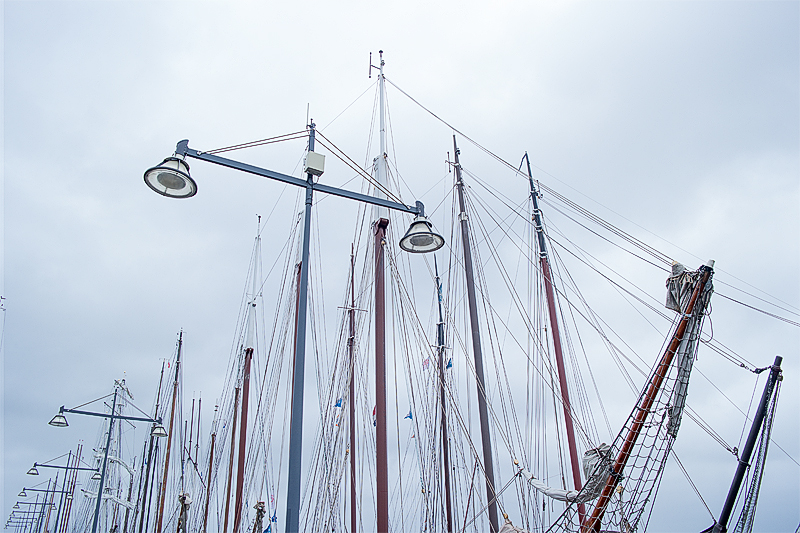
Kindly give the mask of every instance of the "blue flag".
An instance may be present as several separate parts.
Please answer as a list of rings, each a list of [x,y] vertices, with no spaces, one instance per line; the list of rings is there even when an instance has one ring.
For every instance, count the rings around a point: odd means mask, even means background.
[[[277,522],[277,518],[276,514],[272,514],[274,515],[270,518],[271,522]]]
[[[406,419],[411,419],[413,420],[412,412],[411,409],[410,409],[408,414],[403,418]]]
[[[336,407],[342,407],[342,398],[339,398],[336,403],[335,406]]]
[[[448,361],[446,365],[446,369],[448,369],[452,368],[452,356]]]
[[[271,533],[271,524],[269,524],[267,528],[266,529],[265,531],[264,529],[264,533]]]

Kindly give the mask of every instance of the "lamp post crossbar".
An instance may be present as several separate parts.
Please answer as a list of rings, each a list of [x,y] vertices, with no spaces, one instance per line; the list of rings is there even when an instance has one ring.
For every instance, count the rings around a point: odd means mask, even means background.
[[[157,419],[146,417],[138,417],[123,415],[100,413],[85,411],[74,409],[67,409],[62,406],[60,410],[61,413],[68,413],[94,416],[104,418],[112,418],[118,420],[138,421],[143,422],[156,423],[161,424],[161,418]]]
[[[410,206],[389,200],[313,182],[288,175],[199,151],[188,147],[188,140],[183,140],[176,145],[176,153],[185,157],[190,157],[274,180],[304,188],[310,188],[319,192],[338,196],[420,216],[424,216],[424,205],[417,201],[415,206]]]
[[[69,470],[81,470],[94,471],[98,471],[98,468],[82,467],[73,467],[57,465],[34,463],[33,467],[42,467],[62,469]],[[33,490],[32,488],[28,490]]]

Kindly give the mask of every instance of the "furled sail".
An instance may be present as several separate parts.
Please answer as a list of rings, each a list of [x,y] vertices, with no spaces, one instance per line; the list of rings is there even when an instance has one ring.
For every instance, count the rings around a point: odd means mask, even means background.
[[[689,379],[698,348],[700,333],[706,307],[713,290],[713,286],[710,280],[705,286],[703,292],[700,296],[701,305],[695,307],[685,332],[676,352],[676,366],[678,370],[676,382],[668,411],[669,418],[667,428],[667,432],[671,437],[675,438],[679,429],[688,391]],[[667,280],[667,296],[666,307],[680,313],[684,313],[695,285],[699,279],[700,271],[690,271],[683,265],[677,262],[673,262],[672,273]]]
[[[584,503],[596,499],[601,492],[608,474],[608,467],[610,463],[609,452],[610,446],[602,442],[598,447],[585,451],[582,460],[582,468],[586,482],[580,491],[561,489],[550,487],[536,478],[528,471],[522,469],[521,474],[528,479],[531,485],[538,491],[553,499],[568,502]],[[507,531],[516,531],[515,528]]]

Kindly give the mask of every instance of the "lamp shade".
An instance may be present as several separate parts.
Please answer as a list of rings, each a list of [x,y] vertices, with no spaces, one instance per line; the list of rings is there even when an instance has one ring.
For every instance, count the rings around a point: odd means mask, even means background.
[[[27,497],[27,495],[24,488],[23,489],[19,494],[18,496],[23,498]]]
[[[90,479],[93,480],[99,480],[101,479],[101,475],[100,472],[95,472],[91,477]]]
[[[68,423],[64,415],[60,412],[52,418],[48,424],[57,427],[67,427]]]
[[[13,509],[18,509],[20,508],[18,503],[15,503],[14,507],[13,505]]]
[[[176,155],[167,158],[159,165],[147,170],[144,175],[144,181],[151,189],[161,195],[173,198],[187,198],[195,195],[197,191],[197,186],[193,179],[190,177],[188,165],[182,157]]]
[[[444,238],[438,234],[432,231],[432,226],[425,216],[417,216],[411,224],[408,230],[399,243],[400,247],[407,252],[416,253],[424,253],[436,251],[444,245]]]
[[[155,424],[152,429],[151,432],[151,436],[156,437],[162,438],[163,437],[167,437],[168,435],[163,425],[159,424]]]
[[[27,471],[28,476],[29,475],[39,475],[38,469],[37,468],[35,464]]]

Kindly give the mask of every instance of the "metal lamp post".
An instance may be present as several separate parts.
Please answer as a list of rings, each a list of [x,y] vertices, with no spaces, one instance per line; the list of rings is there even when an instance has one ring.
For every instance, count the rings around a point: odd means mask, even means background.
[[[110,414],[78,410],[79,409],[67,409],[63,406],[60,407],[59,412],[49,423],[54,426],[59,427],[65,427],[69,426],[63,413],[69,413],[100,417],[109,419],[109,423],[108,434],[103,461],[100,473],[99,484],[92,528],[92,533],[97,533],[99,518],[99,513],[101,505],[110,444],[114,420],[122,420],[148,422],[155,424],[151,431],[151,435],[157,437],[162,437],[167,434],[163,427],[161,418],[155,419],[147,417],[139,417],[119,415],[116,414],[116,405],[119,389],[115,387]],[[38,465],[34,464],[34,468]]]
[[[423,253],[435,251],[444,245],[444,239],[433,231],[430,223],[425,217],[423,203],[418,201],[412,206],[377,197],[324,185],[313,180],[324,173],[324,155],[315,152],[315,125],[312,121],[309,127],[308,153],[304,164],[305,180],[277,172],[189,148],[187,139],[178,142],[174,155],[165,159],[162,163],[146,171],[144,175],[144,182],[158,194],[173,198],[188,198],[196,194],[198,187],[190,175],[186,157],[196,159],[300,187],[306,189],[300,280],[298,288],[298,315],[297,319],[291,416],[286,514],[286,533],[299,532],[301,461],[303,421],[303,402],[307,307],[309,246],[313,197],[315,191],[351,199],[385,208],[413,214],[415,218],[411,226],[399,243],[403,250],[414,253]]]

